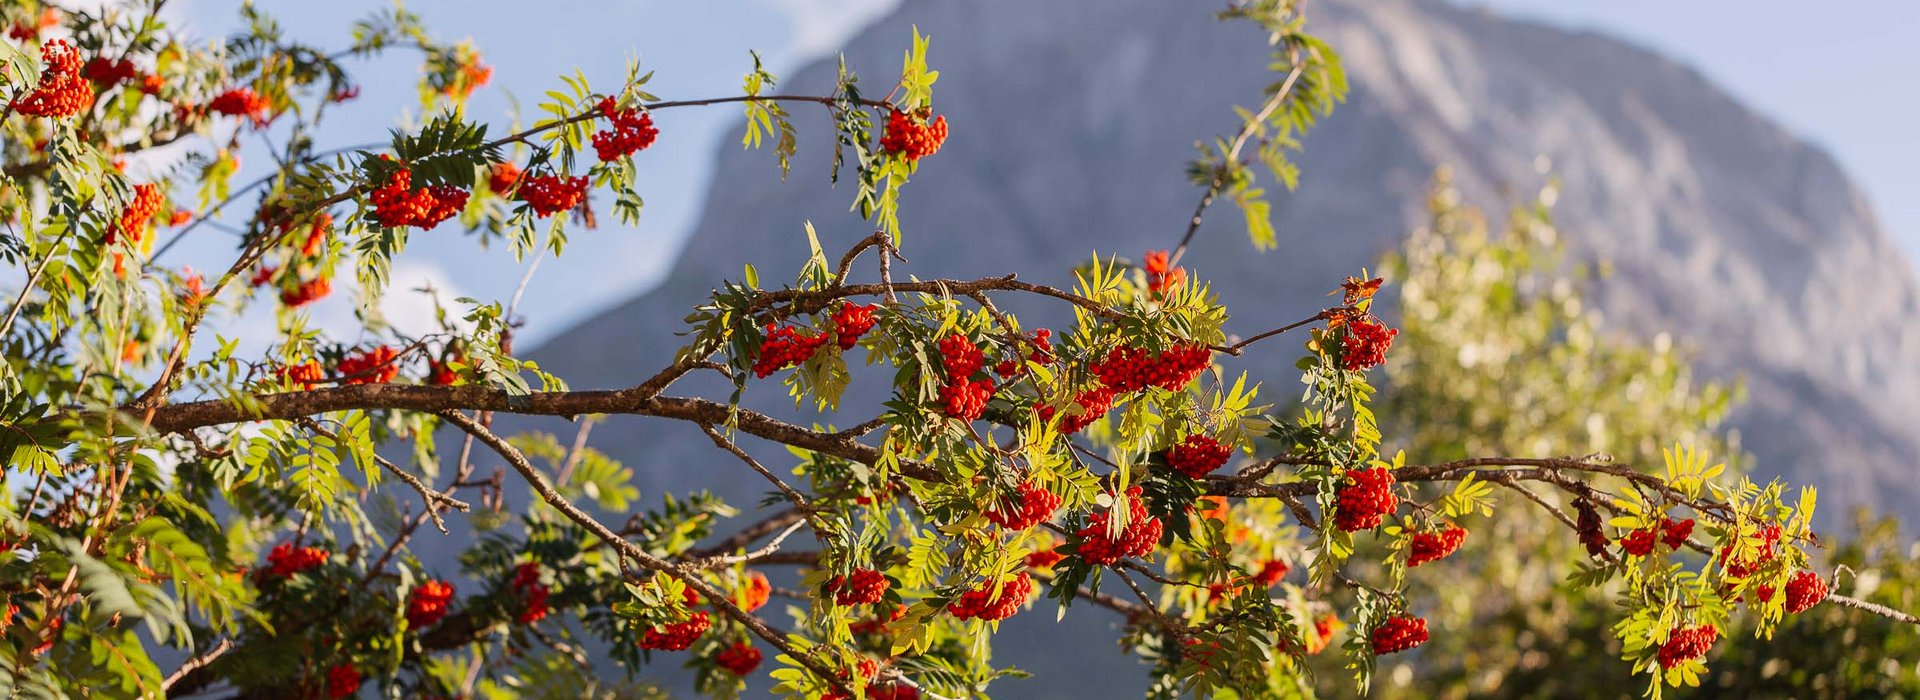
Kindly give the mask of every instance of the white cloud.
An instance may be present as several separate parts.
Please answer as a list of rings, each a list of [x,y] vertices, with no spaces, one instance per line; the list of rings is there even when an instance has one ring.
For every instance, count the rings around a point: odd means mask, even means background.
[[[797,63],[839,49],[851,35],[899,5],[901,0],[772,0],[775,7],[789,18],[792,30],[787,59]]]

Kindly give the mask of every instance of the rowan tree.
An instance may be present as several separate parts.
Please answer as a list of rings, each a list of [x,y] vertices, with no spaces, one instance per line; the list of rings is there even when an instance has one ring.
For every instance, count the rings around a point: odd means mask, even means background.
[[[1676,445],[1658,468],[1589,456],[1470,456],[1434,463],[1383,452],[1370,375],[1392,355],[1398,332],[1373,312],[1381,278],[1328,279],[1335,302],[1310,318],[1266,328],[1233,319],[1182,256],[1195,240],[1215,199],[1235,202],[1256,248],[1278,247],[1258,178],[1295,183],[1290,153],[1347,92],[1338,60],[1287,0],[1241,1],[1220,14],[1267,29],[1278,74],[1236,132],[1206,143],[1190,171],[1201,195],[1168,249],[1131,260],[1093,250],[1064,287],[1002,277],[951,279],[907,273],[909,180],[967,129],[936,110],[928,39],[914,32],[899,72],[869,91],[848,66],[827,95],[782,94],[756,59],[738,95],[659,98],[637,64],[611,84],[563,75],[529,126],[501,134],[462,108],[492,74],[473,45],[435,40],[403,9],[359,21],[342,50],[299,44],[253,7],[244,32],[213,48],[188,46],[150,3],[88,12],[54,10],[29,0],[8,3],[4,258],[23,272],[3,320],[6,472],[3,673],[12,694],[158,697],[221,689],[256,697],[440,696],[640,692],[591,678],[589,648],[638,675],[661,662],[695,668],[702,692],[726,698],[757,682],[789,698],[986,698],[991,682],[1011,674],[988,654],[999,622],[1019,614],[1119,614],[1125,644],[1155,669],[1154,695],[1288,696],[1310,690],[1302,659],[1336,647],[1362,690],[1382,655],[1415,653],[1431,636],[1421,610],[1437,585],[1424,567],[1476,546],[1501,488],[1548,512],[1581,547],[1564,562],[1579,586],[1613,585],[1621,675],[1644,674],[1648,693],[1697,682],[1721,636],[1772,629],[1822,602],[1911,624],[1908,614],[1833,593],[1811,557],[1814,491],[1732,477],[1698,450]],[[746,110],[746,147],[769,147],[783,172],[801,137],[832,145],[832,179],[845,178],[873,234],[834,251],[796,222],[812,255],[803,268],[725,281],[676,328],[687,340],[672,362],[635,387],[579,391],[514,353],[509,310],[500,302],[456,300],[442,331],[408,336],[370,315],[348,337],[311,328],[309,310],[351,280],[365,309],[379,303],[393,260],[415,236],[468,236],[518,254],[557,253],[606,206],[623,222],[642,213],[634,161],[671,132],[673,111],[727,105]],[[687,423],[775,496],[746,510],[697,493],[639,504],[629,469],[593,449],[585,426],[604,414]],[[400,47],[421,54],[423,123],[380,146],[327,150],[313,144],[314,127],[358,94],[347,61]],[[244,220],[230,264],[201,274],[167,266],[171,245],[236,213]],[[461,516],[480,527],[457,572],[430,571],[411,553]],[[278,332],[258,355],[208,330],[212,320],[271,305]],[[1295,359],[1300,400],[1270,405],[1236,364]],[[741,406],[742,395],[770,390],[839,418],[833,426],[800,424]],[[575,417],[583,426],[573,441],[495,432],[496,414]],[[258,129],[283,129],[268,177],[235,183],[238,159]],[[161,177],[129,179],[115,162],[176,142],[193,152]],[[856,360],[890,381],[891,400],[864,407],[841,402]],[[1015,297],[1062,305],[1073,317],[1063,328],[1031,328],[1006,309]],[[825,109],[831,132],[799,134],[790,109]],[[727,397],[681,392],[691,374],[725,377]],[[537,500],[523,512],[504,512],[505,493],[526,490]],[[761,442],[789,448],[787,464],[755,457]],[[766,572],[790,566],[799,584],[775,588]],[[483,458],[512,470],[488,479]]]

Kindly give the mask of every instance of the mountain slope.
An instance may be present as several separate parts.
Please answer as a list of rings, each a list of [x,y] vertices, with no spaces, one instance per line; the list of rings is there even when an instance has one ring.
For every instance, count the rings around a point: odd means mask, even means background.
[[[1837,501],[1918,514],[1920,491],[1908,467],[1920,457],[1920,299],[1911,267],[1879,227],[1863,198],[1829,157],[1742,106],[1683,65],[1603,36],[1562,31],[1424,0],[1328,0],[1312,6],[1311,26],[1343,54],[1355,85],[1352,97],[1307,140],[1301,189],[1275,200],[1281,250],[1254,255],[1233,211],[1214,209],[1188,262],[1239,314],[1229,328],[1254,331],[1311,314],[1337,277],[1373,263],[1414,225],[1431,170],[1445,163],[1469,199],[1493,208],[1540,183],[1542,164],[1563,181],[1556,214],[1577,257],[1608,261],[1615,272],[1594,290],[1614,329],[1665,334],[1698,349],[1707,375],[1746,378],[1752,398],[1734,417],[1761,472],[1823,487],[1830,518]],[[1064,284],[1064,269],[1094,253],[1133,255],[1174,242],[1197,194],[1181,172],[1195,141],[1234,127],[1230,106],[1255,100],[1267,79],[1263,37],[1247,28],[1216,24],[1201,4],[1131,0],[908,2],[846,49],[849,66],[868,68],[868,88],[884,83],[914,25],[932,30],[940,109],[954,126],[950,141],[907,188],[905,208],[907,271],[925,278],[1014,273],[1031,280]],[[834,252],[871,231],[845,209],[853,192],[826,184],[829,128],[822,114],[800,111],[801,148],[791,180],[782,183],[769,155],[724,146],[703,218],[662,286],[557,338],[535,356],[581,389],[632,385],[666,362],[677,345],[677,321],[720,280],[752,263],[768,278],[795,272],[807,253],[801,222],[811,220]],[[688,426],[618,418],[594,434],[597,443],[635,468],[649,500],[665,492],[707,486],[744,505],[766,490]],[[1047,677],[1119,658],[1081,643],[1071,651],[1014,658],[1044,680],[1008,684],[1009,697],[1045,695]],[[786,88],[797,93],[829,90],[835,66],[823,62],[800,71]],[[780,386],[764,382],[749,387],[747,404],[794,414]],[[851,405],[875,405],[884,381],[857,378]],[[1067,623],[1100,628],[1113,622],[1076,609]],[[1107,672],[1095,680],[1126,688],[1141,677]],[[684,388],[725,392],[710,380]],[[1283,374],[1290,354],[1266,368]],[[1036,630],[1052,622],[1015,619]]]

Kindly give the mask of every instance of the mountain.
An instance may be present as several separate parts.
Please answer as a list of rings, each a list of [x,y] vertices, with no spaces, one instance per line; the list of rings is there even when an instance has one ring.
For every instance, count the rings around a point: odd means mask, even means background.
[[[1863,197],[1829,156],[1745,107],[1686,66],[1609,37],[1521,22],[1433,0],[1322,0],[1309,9],[1309,27],[1342,54],[1354,84],[1349,101],[1307,138],[1300,189],[1275,196],[1280,250],[1254,254],[1227,206],[1213,211],[1188,262],[1240,314],[1228,326],[1246,333],[1312,314],[1336,278],[1373,264],[1417,223],[1431,171],[1445,164],[1468,199],[1495,209],[1543,181],[1543,165],[1562,181],[1556,216],[1577,258],[1607,262],[1614,272],[1593,291],[1612,329],[1644,336],[1662,333],[1697,349],[1706,376],[1746,379],[1751,398],[1733,418],[1761,473],[1821,486],[1830,519],[1846,503],[1919,516],[1920,408],[1920,299],[1913,268],[1879,226]],[[1211,20],[1212,4],[1130,0],[911,0],[858,36],[844,52],[870,89],[887,83],[914,25],[931,32],[939,109],[953,126],[946,148],[923,164],[904,196],[906,271],[922,277],[967,277],[1016,272],[1030,281],[1067,283],[1066,268],[1095,252],[1134,256],[1175,242],[1198,194],[1182,172],[1197,140],[1235,128],[1231,105],[1249,105],[1269,79],[1262,34]],[[680,319],[724,278],[751,262],[771,284],[797,270],[808,252],[802,223],[811,220],[832,252],[872,231],[847,209],[853,191],[826,183],[831,131],[823,112],[795,108],[801,144],[791,178],[783,182],[770,154],[723,146],[702,220],[661,286],[558,337],[533,356],[581,389],[634,385],[671,358]],[[634,468],[648,497],[707,486],[749,505],[767,489],[688,425],[620,417],[594,433],[595,442]],[[1045,691],[1048,672],[1079,673],[1119,658],[1081,643],[1071,652],[1012,658],[1044,680],[1007,683],[1010,698]],[[792,76],[786,91],[819,94],[831,88],[835,65],[821,61]],[[795,415],[781,387],[766,381],[748,387],[747,404]],[[860,375],[851,405],[876,405],[886,382],[876,375]],[[1099,627],[1113,622],[1076,608],[1067,623]],[[725,387],[707,380],[675,388],[725,397]],[[1105,673],[1091,682],[1138,686],[1141,677]],[[1282,374],[1293,356],[1283,352],[1265,374]],[[1262,374],[1258,357],[1241,365]]]

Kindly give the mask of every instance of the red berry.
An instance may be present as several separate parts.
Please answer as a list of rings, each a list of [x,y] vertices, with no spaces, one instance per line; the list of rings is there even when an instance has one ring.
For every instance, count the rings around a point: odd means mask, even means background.
[[[1102,386],[1075,395],[1074,404],[1079,413],[1071,413],[1062,418],[1058,427],[1059,432],[1064,435],[1075,434],[1103,418],[1111,409],[1115,394],[1112,389]],[[1053,407],[1040,403],[1035,409],[1042,420],[1051,420],[1054,415]]]
[[[296,547],[290,543],[276,545],[267,558],[269,566],[266,574],[273,578],[284,578],[324,565],[330,557],[328,550],[315,547],[302,546]]]
[[[207,110],[212,113],[246,118],[256,127],[263,126],[269,121],[267,117],[268,105],[266,100],[247,86],[223,91],[207,104]]]
[[[692,612],[689,619],[652,628],[646,631],[640,644],[643,649],[671,651],[682,651],[691,647],[698,638],[710,628],[711,624],[707,611]]]
[[[842,305],[832,314],[832,326],[838,346],[843,350],[850,350],[856,346],[860,338],[874,326],[876,322],[872,312],[878,307],[874,305],[860,305],[848,303]]]
[[[978,419],[983,413],[993,394],[993,382],[985,380],[974,380],[956,379],[950,381],[941,387],[940,394],[941,405],[946,415],[964,422],[971,422]]]
[[[1427,623],[1423,618],[1402,614],[1388,617],[1373,629],[1370,637],[1374,655],[1381,655],[1400,652],[1418,647],[1428,640]]]
[[[1034,590],[1034,585],[1028,573],[1023,572],[999,585],[998,597],[994,596],[994,582],[988,581],[964,593],[949,604],[948,611],[961,620],[977,618],[988,621],[1004,620],[1017,612],[1031,596]]]
[[[521,624],[529,624],[539,621],[548,615],[550,609],[547,604],[549,589],[541,580],[541,572],[538,563],[529,561],[517,565],[510,586],[522,597],[524,605],[515,619]]]
[[[900,681],[883,681],[869,684],[865,690],[866,697],[870,700],[919,700],[920,696],[918,688]]]
[[[1049,520],[1062,501],[1061,497],[1031,483],[1023,483],[1018,488],[1019,500],[1011,507],[997,499],[985,513],[988,520],[1002,527],[1015,530],[1024,530]]]
[[[1385,324],[1363,317],[1351,318],[1344,325],[1346,330],[1342,340],[1341,358],[1344,368],[1351,371],[1362,371],[1382,364],[1385,360],[1385,355],[1397,333],[1395,329],[1388,328]]]
[[[649,113],[630,108],[626,109],[619,108],[614,98],[606,97],[599,103],[599,110],[609,121],[612,130],[597,132],[591,139],[600,161],[612,161],[629,156],[652,145],[659,134]]]
[[[1202,479],[1209,473],[1226,464],[1231,454],[1231,448],[1206,435],[1200,434],[1193,434],[1167,451],[1166,456],[1167,462],[1177,471],[1193,479]]]
[[[757,571],[749,571],[746,575],[746,582],[737,596],[737,604],[744,610],[748,612],[755,611],[766,605],[770,598],[771,588],[770,583],[765,575]]]
[[[1089,370],[1099,378],[1104,385],[1120,393],[1139,391],[1151,386],[1171,391],[1181,390],[1197,378],[1211,363],[1212,349],[1197,343],[1183,343],[1155,355],[1142,348],[1122,346],[1111,349],[1104,359],[1089,366]]]
[[[113,245],[120,236],[126,236],[129,245],[136,245],[142,242],[148,232],[152,220],[161,208],[165,198],[158,184],[148,183],[134,186],[134,198],[118,217],[116,225],[108,229],[104,239],[107,245]]]
[[[1786,587],[1786,596],[1785,607],[1787,612],[1796,614],[1807,611],[1822,602],[1828,595],[1830,591],[1828,584],[1812,571],[1802,570],[1793,574]]]
[[[883,600],[892,583],[878,570],[856,567],[848,577],[836,576],[828,581],[827,587],[838,605],[846,606],[877,603]]]
[[[369,218],[383,227],[413,227],[430,230],[459,213],[466,205],[469,195],[465,189],[445,185],[413,189],[410,171],[403,168],[394,171],[387,181],[368,192],[368,202],[374,207]]]
[[[1024,564],[1030,569],[1043,569],[1050,568],[1066,557],[1054,548],[1050,547],[1032,552],[1025,557]]]
[[[82,70],[82,75],[100,84],[100,90],[109,90],[139,74],[137,66],[130,60],[123,58],[111,58],[104,56],[97,56],[86,62]]]
[[[502,162],[493,165],[489,168],[488,181],[488,189],[496,195],[504,196],[512,190],[519,182],[522,175],[522,169],[511,163]]]
[[[790,326],[776,327],[769,323],[765,328],[765,338],[762,343],[759,355],[753,367],[756,376],[763,378],[779,370],[805,363],[828,340],[824,334],[808,334]]]
[[[388,383],[397,375],[399,367],[396,361],[398,354],[394,349],[386,346],[378,346],[346,357],[339,362],[336,369],[341,378],[341,383],[348,385],[357,384]]]
[[[985,364],[985,355],[967,336],[959,334],[951,334],[939,339],[937,346],[942,358],[942,365],[950,381],[969,379]]]
[[[1466,529],[1451,524],[1440,532],[1429,532],[1425,531],[1414,534],[1410,540],[1407,567],[1415,567],[1449,556],[1461,546],[1468,534]]]
[[[1145,257],[1145,269],[1149,290],[1153,296],[1158,297],[1183,285],[1186,275],[1184,268],[1169,267],[1169,253],[1164,250],[1148,252]]]
[[[336,700],[353,696],[357,693],[362,681],[362,677],[352,663],[345,663],[332,666],[327,672],[326,685],[326,693],[330,699]]]
[[[1695,519],[1686,519],[1677,521],[1663,517],[1661,523],[1661,539],[1669,549],[1678,550],[1684,545],[1690,536],[1695,526]]]
[[[454,586],[446,581],[436,580],[429,580],[413,591],[405,614],[411,628],[417,629],[431,626],[446,615],[455,592]]]
[[[1158,544],[1163,528],[1159,519],[1150,516],[1141,497],[1141,489],[1136,486],[1127,490],[1128,516],[1127,524],[1117,538],[1109,533],[1109,511],[1098,512],[1090,516],[1088,525],[1077,533],[1083,540],[1076,551],[1081,558],[1092,565],[1109,565],[1129,557],[1143,557],[1151,554]]]
[[[1254,579],[1265,586],[1271,587],[1279,583],[1290,571],[1289,565],[1281,560],[1276,559],[1263,562],[1260,570],[1254,575]]]
[[[1619,540],[1622,549],[1627,555],[1644,557],[1652,552],[1656,539],[1654,531],[1650,528],[1637,530],[1631,532]]]
[[[528,178],[521,184],[518,194],[523,201],[527,202],[538,217],[545,218],[559,212],[569,211],[579,206],[586,198],[588,179],[584,176],[568,178],[554,175],[543,175]]]
[[[737,641],[717,653],[714,658],[715,665],[732,673],[737,676],[746,676],[752,673],[762,662],[762,653],[750,643],[745,641]]]
[[[280,367],[276,370],[276,374],[281,381],[292,385],[302,390],[309,390],[324,380],[324,373],[318,361],[309,360],[299,364]]]
[[[1335,525],[1343,531],[1352,532],[1378,527],[1387,515],[1391,514],[1397,509],[1398,500],[1392,489],[1396,481],[1390,470],[1382,468],[1369,468],[1348,472],[1346,482],[1336,493]]]
[[[1326,614],[1317,619],[1314,624],[1314,628],[1307,636],[1305,650],[1308,655],[1318,654],[1329,645],[1339,623],[1339,619],[1331,614]]]
[[[901,155],[910,162],[937,153],[946,138],[948,127],[944,116],[936,117],[929,122],[923,121],[925,116],[917,117],[896,109],[890,109],[888,122],[880,144],[882,151]]]
[[[1658,663],[1664,669],[1680,665],[1687,661],[1704,656],[1717,640],[1719,633],[1718,629],[1711,625],[1700,625],[1693,627],[1682,627],[1672,630],[1667,641],[1661,645],[1657,652]]]
[[[281,302],[290,308],[296,308],[309,304],[330,294],[331,284],[329,279],[322,277],[318,277],[302,282],[294,288],[282,290],[280,297]]]
[[[14,100],[13,109],[25,115],[63,118],[74,116],[88,109],[93,104],[95,93],[92,84],[81,76],[82,63],[79,52],[64,40],[54,39],[44,43],[41,49],[43,69],[39,82],[31,92]]]

